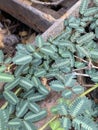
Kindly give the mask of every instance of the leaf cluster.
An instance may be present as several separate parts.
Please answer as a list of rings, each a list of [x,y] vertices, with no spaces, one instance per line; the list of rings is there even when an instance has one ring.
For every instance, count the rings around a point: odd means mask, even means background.
[[[97,130],[98,126],[96,126],[96,123],[92,117],[95,116],[98,111],[97,106],[95,111],[92,107],[92,101],[85,97],[76,100],[69,106],[70,99],[71,101],[79,95],[84,92],[84,87],[80,85],[77,81],[77,75],[81,75],[77,70],[84,70],[85,73],[82,75],[90,77],[94,83],[98,82],[97,67],[93,65],[93,61],[94,62],[98,60],[98,45],[95,43],[98,39],[97,30],[98,32],[98,19],[97,21],[98,15],[95,13],[98,13],[98,8],[95,0],[95,6],[88,8],[89,4],[89,0],[83,0],[83,1],[80,7],[80,17],[77,18],[73,16],[70,17],[64,21],[65,29],[57,38],[53,39],[49,39],[45,42],[41,36],[36,36],[36,45],[30,44],[24,45],[19,43],[16,48],[16,53],[14,57],[5,59],[2,50],[0,50],[0,81],[3,81],[5,83],[3,92],[0,97],[5,99],[8,105],[6,106],[4,110],[0,110],[0,114],[6,118],[0,118],[0,128],[4,130],[8,129],[9,130],[13,129],[20,130],[36,130],[37,128],[32,124],[42,119],[47,116],[47,111],[41,108],[38,104],[38,102],[44,100],[49,94],[51,89],[58,92],[62,92],[62,97],[65,102],[60,103],[55,107],[55,112],[61,116],[60,121],[62,126],[54,129],[51,124],[51,128],[54,130],[57,129],[63,130],[63,128],[68,130],[72,127],[79,130],[93,130],[91,129]],[[12,64],[15,66],[14,72],[10,75],[6,70],[6,69],[10,70]],[[48,89],[42,82],[43,77],[47,79],[47,83],[50,88]],[[6,123],[6,126],[1,125]],[[6,67],[5,64],[9,64]]]
[[[75,101],[71,102],[69,100],[69,104],[68,101],[62,100],[62,101],[60,100],[58,104],[58,105],[53,108],[52,107],[52,111],[54,114],[58,114],[60,115],[59,117],[59,121],[61,125],[62,128],[63,126],[63,128],[68,130],[72,128],[72,126],[75,130],[79,129],[80,130],[84,129],[82,130],[87,130],[91,129],[92,130],[92,129],[97,130],[98,128],[97,129],[97,124],[98,123],[94,122],[94,118],[97,117],[98,109],[98,105],[94,104],[95,103],[86,97],[81,97],[83,98],[77,98]],[[51,125],[49,126],[53,129],[51,126]],[[55,126],[55,124],[52,125]]]

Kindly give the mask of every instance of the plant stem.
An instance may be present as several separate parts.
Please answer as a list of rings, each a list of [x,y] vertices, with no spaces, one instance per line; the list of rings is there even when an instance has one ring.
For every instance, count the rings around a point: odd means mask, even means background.
[[[73,74],[79,76],[90,77],[88,74],[84,74],[75,72],[73,72]]]
[[[43,126],[38,130],[43,130],[53,121],[57,118],[59,117],[57,116],[55,116]]]
[[[86,95],[98,87],[98,83],[96,84],[91,88],[90,88],[79,96],[80,97],[82,97]]]
[[[89,63],[89,62],[75,55],[73,56],[81,61],[86,62],[84,63]]]
[[[85,66],[85,67],[77,69],[74,69],[72,72],[78,71],[86,69],[88,69],[88,66]]]
[[[16,95],[23,89],[19,88],[15,91],[15,95]]]
[[[73,56],[78,59],[79,59],[79,60],[84,62],[85,63],[89,64],[91,67],[92,68],[98,69],[98,67],[94,65],[93,64],[90,59],[90,62],[87,61],[75,55]],[[86,67],[82,68],[85,69],[85,68]],[[88,65],[88,67],[89,67],[89,66]]]
[[[5,109],[7,107],[8,103],[9,102],[5,102],[0,109]]]
[[[75,100],[78,98],[80,98],[85,96],[98,87],[98,83],[96,84],[95,85],[84,92],[82,94],[78,95],[72,99],[70,104],[68,105],[71,105],[74,101]]]
[[[15,64],[10,64],[7,68],[8,72],[10,72],[11,67]]]

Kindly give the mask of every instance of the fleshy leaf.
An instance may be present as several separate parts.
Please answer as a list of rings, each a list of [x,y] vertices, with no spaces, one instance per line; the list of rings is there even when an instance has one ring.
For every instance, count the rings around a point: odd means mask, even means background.
[[[0,73],[0,82],[12,82],[14,80],[14,76],[10,74],[4,73]]]

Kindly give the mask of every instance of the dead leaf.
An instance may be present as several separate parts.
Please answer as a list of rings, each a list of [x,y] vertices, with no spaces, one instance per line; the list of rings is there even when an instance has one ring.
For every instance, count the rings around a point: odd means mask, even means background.
[[[14,45],[18,43],[19,43],[19,39],[18,36],[17,36],[13,34],[9,34],[11,35],[7,35],[5,36],[3,41],[5,45],[13,46]]]
[[[0,28],[0,49],[3,48],[4,48],[4,42],[3,44],[4,35],[5,34],[1,33],[2,31],[1,30],[3,29]]]
[[[42,78],[41,81],[44,86],[46,86],[46,87],[50,92],[51,90],[51,89],[47,82],[47,79],[46,78]]]
[[[33,43],[35,39],[36,35],[34,32],[33,35],[32,33],[26,41],[26,43]]]
[[[26,31],[21,31],[23,32],[19,32],[19,35],[22,37],[24,37],[28,35],[28,32]]]

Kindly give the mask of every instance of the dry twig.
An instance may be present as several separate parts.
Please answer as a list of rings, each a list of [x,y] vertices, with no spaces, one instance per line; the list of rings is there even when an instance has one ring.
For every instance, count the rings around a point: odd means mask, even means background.
[[[42,2],[38,0],[32,0],[30,1],[37,4],[46,5],[52,5],[56,6],[60,4],[60,3],[64,1],[65,0],[57,0],[57,2]]]
[[[98,69],[98,67],[94,65],[91,61],[91,59],[89,62],[75,55],[73,56],[81,61],[83,61],[83,62],[88,64],[88,67],[88,69],[93,68]],[[87,67],[83,67],[85,68],[80,68],[80,70],[85,69],[87,68]]]

